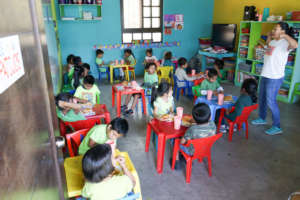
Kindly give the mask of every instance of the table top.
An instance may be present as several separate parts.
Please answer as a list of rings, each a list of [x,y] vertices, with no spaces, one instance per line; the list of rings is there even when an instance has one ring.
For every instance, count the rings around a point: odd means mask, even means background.
[[[227,57],[235,57],[236,55],[236,53],[235,52],[221,53],[213,53],[200,50],[197,52],[201,55],[204,55],[210,57],[222,58]]]
[[[174,129],[174,122],[161,121],[157,119],[152,119],[149,123],[154,130],[157,134],[165,134],[168,139],[173,138],[179,137],[183,136],[188,128],[189,127],[182,126],[182,124],[179,130]]]
[[[114,91],[119,92],[125,93],[130,92],[135,93],[139,93],[144,90],[143,89],[142,87],[138,88],[134,88],[130,86],[125,86],[121,83],[117,84],[116,84],[112,86],[114,90]]]
[[[233,100],[233,102],[227,102],[225,101],[223,105],[219,105],[218,102],[218,101],[217,97],[213,97],[212,100],[207,100],[206,96],[202,96],[204,97],[198,97],[196,101],[195,100],[195,104],[201,103],[205,103],[209,105],[210,106],[214,106],[218,108],[229,108],[233,106],[237,99],[237,97],[236,96],[232,96]],[[224,96],[228,96],[230,95],[226,95]]]

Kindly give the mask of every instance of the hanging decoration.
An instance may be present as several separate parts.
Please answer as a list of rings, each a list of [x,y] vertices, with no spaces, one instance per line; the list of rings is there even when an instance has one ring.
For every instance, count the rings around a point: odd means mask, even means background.
[[[136,40],[129,44],[120,44],[98,45],[94,45],[93,48],[96,49],[103,49],[107,50],[116,49],[120,49],[133,48],[131,49],[140,48],[153,48],[170,47],[179,47],[181,44],[181,42],[176,41],[172,42],[154,43],[153,43],[149,40],[142,40],[144,41],[138,40]]]

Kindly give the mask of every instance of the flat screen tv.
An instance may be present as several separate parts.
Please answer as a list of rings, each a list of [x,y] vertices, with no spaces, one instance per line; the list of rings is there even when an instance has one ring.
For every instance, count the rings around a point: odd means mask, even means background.
[[[236,36],[237,26],[236,24],[213,24],[212,39],[212,45],[215,46],[219,46],[223,47],[227,50],[231,51],[234,49],[235,45]]]

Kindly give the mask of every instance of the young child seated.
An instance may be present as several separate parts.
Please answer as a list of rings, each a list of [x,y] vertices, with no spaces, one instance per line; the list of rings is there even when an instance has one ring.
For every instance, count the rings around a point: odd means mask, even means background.
[[[136,62],[135,58],[131,50],[132,49],[125,49],[124,52],[124,58],[125,64],[133,66]],[[120,70],[120,75],[121,79],[124,79],[124,73],[121,67]]]
[[[256,80],[251,78],[247,79],[245,79],[242,84],[240,92],[240,95],[235,104],[235,108],[233,112],[230,112],[230,110],[227,110],[225,116],[227,118],[233,121],[239,116],[241,115],[244,108],[252,105],[256,103],[257,103],[257,93],[258,85]],[[226,120],[224,120],[223,122],[222,120],[222,125],[220,131],[224,133],[225,131],[226,133],[229,128],[226,124]],[[216,116],[220,116],[220,112],[217,112]],[[216,117],[216,120],[219,120],[219,117]]]
[[[90,71],[90,65],[87,63],[83,63],[82,65],[84,72],[83,73],[83,77],[87,77],[85,76],[89,75]]]
[[[224,65],[224,61],[219,59],[216,59],[214,63],[214,68],[217,72],[218,73],[218,77],[217,80],[220,81],[224,79],[226,77],[223,77],[224,73],[224,69],[223,71]]]
[[[153,50],[151,49],[147,49],[146,51],[146,55],[144,61],[144,65],[146,65],[148,63],[154,63],[158,60],[157,59],[154,55],[153,57]]]
[[[156,118],[162,120],[168,120],[171,114],[172,115],[174,112],[174,106],[175,108],[174,102],[173,95],[172,97],[173,92],[172,88],[170,84],[166,82],[161,82],[158,86],[158,88],[153,87],[152,89],[151,104],[154,108],[153,114],[154,118]]]
[[[80,99],[84,99],[93,104],[97,104],[97,96],[99,97],[101,92],[100,91],[95,83],[95,80],[93,76],[91,75],[86,75],[88,76],[84,77],[83,84],[81,85],[77,88],[75,93],[74,96]]]
[[[145,69],[146,71],[144,77],[144,82],[143,86],[148,88],[151,87],[151,88],[154,86],[158,83],[158,77],[156,71],[156,64],[154,63],[147,63]],[[140,98],[140,95],[138,94],[128,94],[126,98],[125,103],[122,107],[121,105],[121,110],[124,116],[125,115],[131,115],[134,113],[133,111],[135,107],[138,102],[138,98]],[[128,109],[128,105],[132,96],[134,97],[133,102],[130,109]]]
[[[188,140],[192,140],[195,139],[208,137],[212,136],[216,134],[216,127],[214,122],[210,121],[211,113],[210,109],[208,105],[204,103],[199,103],[193,107],[192,112],[193,119],[196,123],[196,125],[192,125],[192,126],[188,128],[184,135],[181,139],[180,143],[182,144],[186,144]],[[194,153],[194,148],[191,144],[191,146],[187,147],[180,145],[180,147],[183,151],[189,155],[193,155]],[[180,160],[179,159],[177,154],[175,166],[176,169],[180,168],[180,163],[176,161]]]
[[[103,59],[104,51],[100,49],[97,49],[96,52],[96,61],[95,61],[98,66],[100,71],[101,71],[101,67],[102,67],[104,63],[103,64]]]
[[[181,81],[185,80],[190,81],[192,81],[196,79],[196,77],[191,77],[187,76],[187,74],[185,70],[188,66],[186,58],[181,57],[180,59],[179,57],[178,63],[179,67],[176,69],[175,74],[178,80]],[[179,88],[180,87],[184,87],[185,85],[185,83],[183,82],[177,82]]]
[[[120,156],[114,158],[119,164],[123,171],[125,175],[117,175],[113,166],[111,156],[112,158],[112,151],[110,145],[106,144],[99,144],[87,151],[82,160],[82,166],[83,174],[85,179],[85,183],[82,192],[82,196],[91,200],[113,200],[120,199],[126,196],[135,187],[136,181],[134,177],[127,167],[124,158]]]
[[[82,100],[73,98],[73,96],[69,93],[59,93],[55,98],[56,107],[56,111],[57,117],[63,121],[69,122],[73,122],[86,119],[79,111],[82,109],[86,108],[87,105],[81,104],[82,105],[74,103],[76,101],[80,103],[87,103],[87,101]]]
[[[203,96],[207,95],[207,91],[210,90],[211,90],[215,93],[213,94],[216,95],[219,93],[223,93],[224,89],[222,88],[217,80],[218,74],[216,70],[214,69],[209,69],[208,71],[207,78],[202,82],[200,86],[195,86],[198,88],[195,90],[200,90],[200,92],[197,92],[202,96]]]
[[[63,86],[62,91],[64,92],[68,92],[72,90],[73,90],[73,86],[71,85],[71,81],[73,76],[74,70],[74,57],[76,57],[72,54],[70,54],[69,56],[68,54],[67,61],[67,66],[66,66],[64,71],[65,71],[63,75]]]
[[[82,155],[92,147],[98,144],[102,144],[106,143],[110,144],[113,148],[113,152],[114,152],[117,142],[118,137],[126,136],[127,133],[129,128],[127,120],[122,118],[115,118],[108,124],[104,124],[96,125],[91,129],[89,131],[81,143],[78,150],[78,154]]]
[[[164,59],[163,57],[161,65],[164,66],[173,66],[174,71],[175,70],[175,66],[173,62],[172,61],[172,53],[173,52],[169,51],[164,54]]]

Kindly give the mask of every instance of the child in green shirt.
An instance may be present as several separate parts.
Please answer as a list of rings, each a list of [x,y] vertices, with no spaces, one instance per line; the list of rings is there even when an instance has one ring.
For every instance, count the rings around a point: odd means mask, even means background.
[[[147,63],[145,69],[146,71],[144,77],[144,86],[148,86],[151,87],[158,83],[158,77],[156,71],[156,64],[154,63]],[[121,106],[122,113],[125,115],[132,115],[135,107],[138,102],[138,98],[140,98],[140,95],[138,94],[128,94],[125,101],[125,104]],[[128,109],[128,105],[132,96],[134,97],[132,105],[130,109]]]
[[[106,124],[95,125],[92,129],[90,129],[86,136],[84,138],[79,147],[78,154],[82,155],[92,147],[96,145],[96,144],[100,144],[109,143],[113,147],[113,152],[114,152],[116,145],[117,139],[122,136],[126,136],[126,135],[128,131],[128,123],[126,119],[118,118],[114,118],[110,123],[106,125]]]
[[[82,196],[91,200],[113,200],[120,199],[126,196],[135,187],[136,181],[134,177],[127,167],[124,158],[120,156],[114,159],[118,162],[124,173],[124,175],[116,175],[114,172],[114,168],[112,162],[112,150],[109,144],[99,144],[87,151],[82,160],[82,166],[85,182],[82,192]]]
[[[104,51],[100,49],[97,49],[96,52],[96,63],[98,67],[100,72],[106,72],[106,68],[104,67],[104,63],[103,59]]]
[[[98,99],[100,95],[100,91],[97,86],[96,86],[94,77],[90,75],[84,77],[83,84],[77,88],[75,93],[74,96],[80,99],[86,100],[91,103],[94,104],[95,104],[99,103],[99,99]]]

